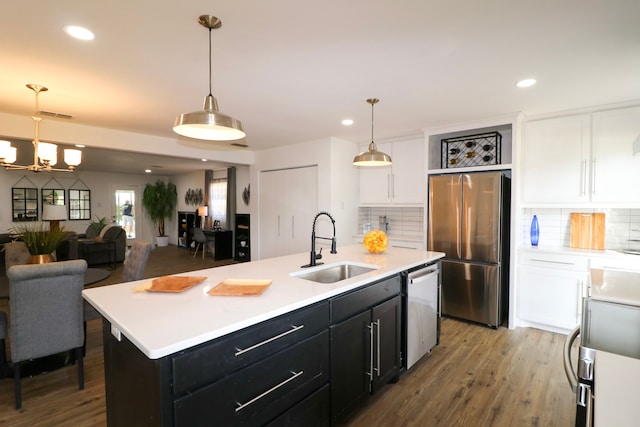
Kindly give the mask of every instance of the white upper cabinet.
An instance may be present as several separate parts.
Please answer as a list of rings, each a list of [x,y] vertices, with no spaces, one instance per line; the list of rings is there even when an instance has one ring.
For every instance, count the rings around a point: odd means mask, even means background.
[[[589,115],[577,115],[530,122],[525,124],[523,154],[523,202],[528,203],[579,203],[588,201],[588,178],[590,151]]]
[[[640,153],[634,156],[633,151],[633,142],[640,137],[640,107],[593,113],[593,133],[592,186],[591,201],[610,204],[625,203],[640,203]]]
[[[633,143],[640,134],[640,107],[634,107],[532,121],[525,124],[522,162],[523,170],[522,202],[534,205],[595,205],[632,206],[640,203],[640,187],[636,184],[640,178],[640,155],[633,156]]]
[[[392,165],[388,167],[359,167],[360,181],[360,204],[386,205],[393,204],[424,204],[426,188],[424,140],[421,136],[415,139],[384,143],[376,143],[377,149],[390,155],[392,159]],[[361,151],[368,150],[368,145],[361,147]]]

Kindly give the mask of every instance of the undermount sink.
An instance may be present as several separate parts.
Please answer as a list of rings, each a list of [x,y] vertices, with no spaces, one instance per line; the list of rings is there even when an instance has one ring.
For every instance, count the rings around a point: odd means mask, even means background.
[[[319,283],[333,283],[367,273],[380,268],[379,266],[374,265],[358,264],[347,262],[343,263],[323,266],[310,271],[303,271],[291,273],[292,276]]]

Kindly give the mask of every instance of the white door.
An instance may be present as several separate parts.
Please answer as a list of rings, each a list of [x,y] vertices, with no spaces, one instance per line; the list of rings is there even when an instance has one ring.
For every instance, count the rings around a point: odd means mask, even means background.
[[[317,199],[318,199],[317,166],[306,167],[260,172],[260,258],[262,259],[310,250],[310,241],[312,220],[318,208]]]

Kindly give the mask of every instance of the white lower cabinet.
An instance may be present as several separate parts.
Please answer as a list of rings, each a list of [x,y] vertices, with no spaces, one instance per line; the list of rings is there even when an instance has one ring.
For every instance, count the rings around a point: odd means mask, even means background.
[[[539,253],[535,251],[522,252],[520,258],[517,293],[519,325],[530,326],[561,333],[566,333],[579,324],[581,315],[582,301],[582,296],[587,283],[588,267],[588,257],[551,253]]]

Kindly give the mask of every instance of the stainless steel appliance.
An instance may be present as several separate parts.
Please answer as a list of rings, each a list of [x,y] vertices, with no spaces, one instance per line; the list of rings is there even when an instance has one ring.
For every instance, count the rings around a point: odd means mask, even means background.
[[[576,426],[637,426],[640,413],[637,395],[637,381],[640,377],[640,272],[603,269],[591,269],[590,280],[586,295],[583,299],[582,323],[565,339],[564,354],[564,368],[571,385],[576,394]],[[571,350],[578,335],[580,339],[577,368],[577,373],[571,360]]]
[[[411,368],[415,363],[438,344],[440,327],[440,295],[439,262],[416,270],[410,271],[407,277],[407,286],[406,290],[407,302],[407,369]]]
[[[498,328],[506,318],[508,303],[509,237],[510,207],[510,179],[501,172],[479,172],[475,173],[434,175],[429,177],[428,236],[428,250],[444,252],[446,255],[442,262],[442,314],[486,324]]]

